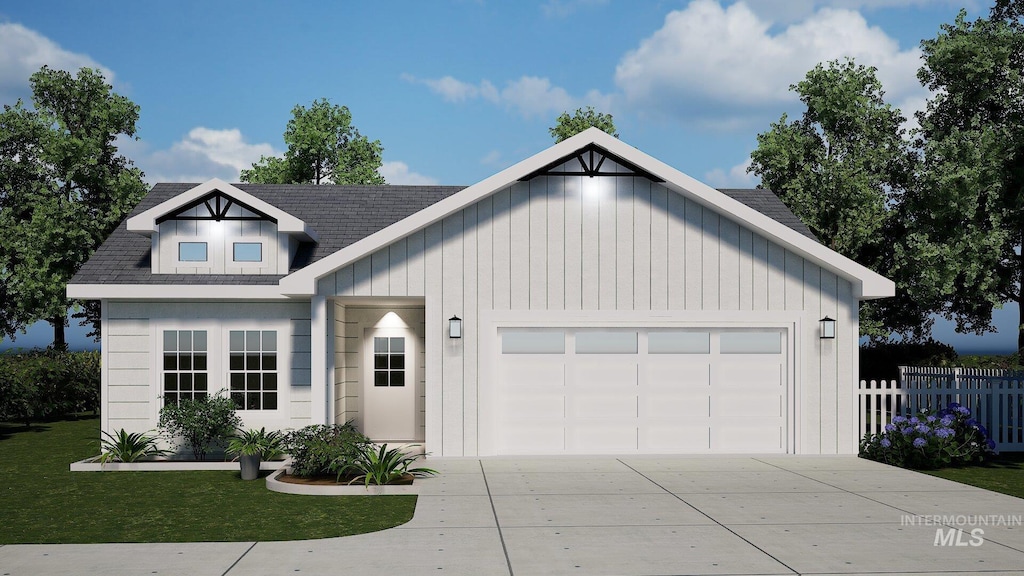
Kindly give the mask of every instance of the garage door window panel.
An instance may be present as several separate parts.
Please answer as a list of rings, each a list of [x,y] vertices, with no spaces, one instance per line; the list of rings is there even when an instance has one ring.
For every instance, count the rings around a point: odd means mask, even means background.
[[[723,332],[720,337],[721,354],[780,354],[782,350],[782,335],[778,332]]]
[[[710,333],[706,332],[684,331],[653,331],[648,334],[648,353],[653,354],[710,354]]]
[[[576,334],[575,343],[575,353],[580,354],[637,354],[638,348],[637,332],[629,332],[581,331]]]
[[[560,331],[540,331],[511,330],[502,332],[501,339],[502,354],[565,354],[565,333]]]

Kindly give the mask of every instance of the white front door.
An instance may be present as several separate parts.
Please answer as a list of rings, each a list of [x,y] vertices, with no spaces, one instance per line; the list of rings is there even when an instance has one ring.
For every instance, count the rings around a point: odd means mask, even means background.
[[[408,330],[400,328],[371,328],[364,331],[363,410],[363,433],[375,441],[412,441],[416,438],[415,397],[415,335]]]

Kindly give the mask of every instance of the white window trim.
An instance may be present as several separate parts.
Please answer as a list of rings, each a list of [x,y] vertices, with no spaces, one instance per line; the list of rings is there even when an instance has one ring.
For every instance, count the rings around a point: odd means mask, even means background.
[[[163,366],[163,330],[207,330],[208,390],[209,395],[223,394],[230,397],[229,367],[229,331],[234,330],[271,330],[277,332],[278,376],[278,408],[274,410],[236,410],[237,414],[243,419],[245,429],[265,427],[269,430],[281,430],[287,428],[293,415],[290,410],[292,381],[292,339],[290,319],[258,320],[218,319],[205,318],[192,320],[162,318],[152,319],[150,337],[150,396],[153,400],[151,404],[150,416],[154,428],[159,420],[159,413],[162,406]]]
[[[210,240],[199,237],[186,237],[178,236],[173,244],[175,255],[175,261],[178,267],[212,267],[212,253],[213,251]],[[181,260],[181,245],[185,243],[194,244],[204,244],[206,247],[206,260]]]
[[[224,241],[225,259],[224,264],[226,268],[257,269],[265,269],[269,267],[269,262],[268,253],[269,243],[268,238],[256,236],[241,236],[237,237],[225,237]],[[234,260],[234,243],[249,243],[261,245],[261,261],[238,261]],[[275,244],[274,248],[276,251],[277,247]]]

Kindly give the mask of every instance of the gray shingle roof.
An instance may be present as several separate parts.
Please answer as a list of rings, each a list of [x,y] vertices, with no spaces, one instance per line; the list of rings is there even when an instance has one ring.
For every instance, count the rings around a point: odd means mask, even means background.
[[[292,272],[333,253],[445,198],[463,189],[458,186],[332,186],[235,184],[240,189],[306,222],[319,235],[319,242],[302,245],[292,264]],[[152,274],[150,256],[151,241],[148,237],[128,231],[126,218],[71,280],[71,284],[183,284],[206,285],[276,285],[282,275],[228,275]],[[813,239],[813,234],[771,191],[726,189],[722,192],[791,228]],[[192,183],[162,183],[156,185],[131,213],[129,218],[196,186]]]

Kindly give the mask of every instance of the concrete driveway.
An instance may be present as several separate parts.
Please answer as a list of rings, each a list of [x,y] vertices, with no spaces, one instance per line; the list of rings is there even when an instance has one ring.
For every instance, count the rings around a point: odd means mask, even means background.
[[[171,574],[208,575],[355,574],[542,575],[809,574],[1024,574],[1024,500],[850,457],[645,457],[430,459],[429,465],[443,471],[440,477],[416,482],[421,493],[415,515],[410,523],[387,531],[351,537],[295,542],[4,546],[0,550],[0,576],[101,573],[114,575]]]

